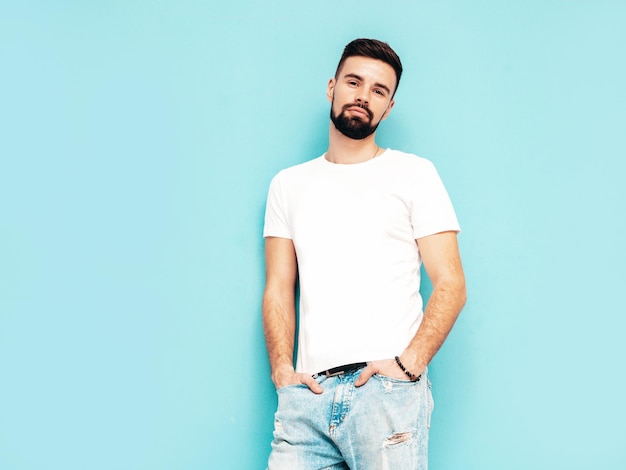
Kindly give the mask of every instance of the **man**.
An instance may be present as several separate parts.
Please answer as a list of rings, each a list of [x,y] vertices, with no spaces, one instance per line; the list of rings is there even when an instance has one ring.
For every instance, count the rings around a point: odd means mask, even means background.
[[[325,155],[280,172],[272,181],[268,197],[264,234],[266,242],[266,286],[263,299],[263,322],[273,381],[278,394],[274,439],[268,465],[269,470],[319,470],[323,469],[390,470],[427,469],[428,432],[433,404],[426,367],[447,337],[465,301],[465,284],[456,237],[459,227],[452,205],[433,165],[423,158],[380,147],[375,142],[375,129],[391,112],[402,71],[400,59],[388,45],[377,40],[357,39],[346,46],[334,76],[328,83],[327,98],[331,102],[329,144]],[[419,291],[421,262],[432,281],[433,291],[424,312]],[[296,369],[293,364],[296,323],[295,295],[296,281],[300,289],[300,310]]]

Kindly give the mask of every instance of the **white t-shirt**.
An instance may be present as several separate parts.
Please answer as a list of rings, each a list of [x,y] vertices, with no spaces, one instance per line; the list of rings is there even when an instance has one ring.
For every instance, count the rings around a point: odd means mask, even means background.
[[[415,239],[445,231],[460,231],[452,204],[435,168],[430,161],[410,154],[388,149],[381,155],[364,163],[346,165],[331,163],[322,156],[279,172],[271,182],[265,216],[264,236],[292,239],[296,250],[300,290],[298,351],[296,368],[298,372],[314,373],[345,364],[391,358],[401,353],[415,335],[423,316],[421,296],[419,292],[421,259]]]

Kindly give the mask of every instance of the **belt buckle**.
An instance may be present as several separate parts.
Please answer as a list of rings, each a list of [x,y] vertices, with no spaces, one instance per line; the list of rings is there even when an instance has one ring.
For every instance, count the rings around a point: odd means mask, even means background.
[[[346,371],[342,370],[331,373],[330,370],[327,370],[325,373],[326,376],[328,377],[332,377],[343,374]]]

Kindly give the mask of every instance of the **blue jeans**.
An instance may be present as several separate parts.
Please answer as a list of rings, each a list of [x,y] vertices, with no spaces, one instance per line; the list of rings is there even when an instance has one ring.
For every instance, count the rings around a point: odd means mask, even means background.
[[[292,385],[278,389],[278,407],[275,417],[274,438],[268,464],[268,470],[427,470],[428,436],[433,403],[430,385],[425,371],[418,383],[379,375],[375,375],[364,385],[358,388],[353,385],[361,370],[332,377],[320,376],[316,378],[325,391],[319,395],[315,394],[305,385]]]

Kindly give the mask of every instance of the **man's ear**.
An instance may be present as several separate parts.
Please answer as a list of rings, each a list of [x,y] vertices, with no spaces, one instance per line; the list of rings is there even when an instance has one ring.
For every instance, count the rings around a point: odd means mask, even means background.
[[[329,102],[332,102],[333,99],[334,89],[336,83],[336,79],[334,77],[329,80],[327,87],[327,95],[326,95]]]
[[[395,104],[395,100],[392,99],[389,104],[386,110],[381,118],[381,121],[387,118]]]

